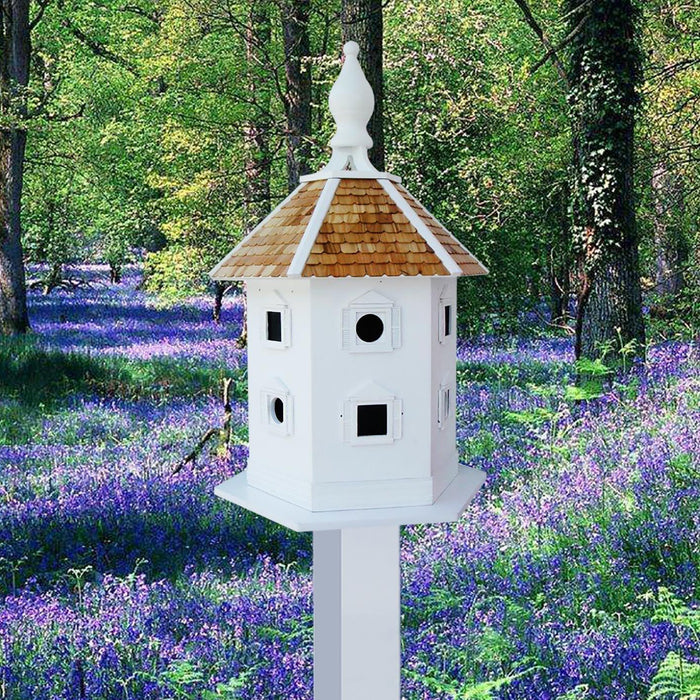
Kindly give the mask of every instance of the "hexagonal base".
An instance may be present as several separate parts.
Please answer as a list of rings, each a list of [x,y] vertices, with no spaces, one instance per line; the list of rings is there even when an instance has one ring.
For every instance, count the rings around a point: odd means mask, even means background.
[[[402,525],[456,521],[484,482],[487,475],[482,471],[460,465],[456,476],[433,505],[425,506],[363,509],[314,512],[290,503],[248,485],[245,471],[215,487],[216,495],[293,530],[301,532],[306,531],[333,530],[351,527],[361,527],[387,525]]]

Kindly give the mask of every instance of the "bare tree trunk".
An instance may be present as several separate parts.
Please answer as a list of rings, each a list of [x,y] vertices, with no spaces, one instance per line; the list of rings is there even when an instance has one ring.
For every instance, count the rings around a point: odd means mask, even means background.
[[[214,281],[214,287],[215,297],[212,318],[215,323],[221,323],[221,315],[223,299],[224,295],[234,286],[230,283],[226,282]]]
[[[637,104],[637,88],[641,81],[641,57],[636,36],[636,10],[631,0],[600,0],[583,7],[579,0],[566,0],[571,33],[570,94],[575,150],[573,199],[576,237],[582,280],[576,326],[576,355],[593,358],[624,348],[636,355],[644,356],[645,334],[641,303],[641,292],[634,190],[634,133]]]
[[[246,34],[246,54],[247,58],[249,91],[255,98],[253,102],[256,106],[244,128],[245,158],[245,180],[244,193],[245,229],[247,234],[269,211],[270,205],[271,154],[269,145],[271,128],[268,105],[265,96],[267,92],[261,89],[261,83],[266,77],[263,70],[259,47],[268,45],[271,37],[271,28],[269,12],[267,4],[258,1],[251,6]]]
[[[282,19],[284,39],[286,85],[285,106],[287,125],[287,141],[286,156],[288,179],[288,188],[290,192],[298,185],[300,176],[308,173],[310,169],[311,98],[311,87],[310,44],[308,26],[309,22],[310,0],[289,0],[282,5]]]
[[[268,5],[262,2],[256,2],[250,10],[246,36],[246,50],[248,69],[249,90],[256,99],[252,102],[258,106],[244,128],[245,160],[244,209],[245,215],[245,233],[249,232],[269,213],[270,205],[271,154],[269,145],[271,128],[268,105],[264,96],[269,93],[260,89],[261,82],[267,77],[262,69],[262,62],[258,46],[268,46],[271,35],[271,26]],[[243,330],[237,344],[241,347],[247,346],[247,308],[244,308],[244,321]]]
[[[114,261],[109,261],[110,279],[110,283],[115,284],[121,283],[122,279],[122,265]]]
[[[677,176],[670,172],[665,162],[659,162],[655,168],[651,182],[653,195],[654,215],[653,225],[656,260],[655,282],[657,291],[664,295],[675,296],[683,288],[683,265],[687,262],[688,252],[678,224],[684,205],[682,185]]]
[[[370,160],[379,171],[385,171],[385,153],[383,107],[383,17],[381,0],[342,0],[341,14],[343,42],[356,41],[360,48],[359,59],[369,83],[374,91],[375,109],[368,125],[368,132],[373,141],[373,145],[369,152]]]
[[[43,293],[46,295],[51,293],[56,287],[60,285],[63,279],[63,264],[59,262],[53,262],[50,267],[48,274],[43,284]]]
[[[570,233],[568,219],[563,211],[559,229],[559,238],[555,240],[550,253],[549,275],[550,289],[550,320],[553,325],[567,325],[569,318],[569,303],[571,292],[572,259],[569,238]]]
[[[28,84],[30,51],[29,0],[0,0],[0,117],[3,125],[0,129],[0,333],[7,335],[27,332],[29,328],[26,295],[26,285],[21,236],[21,201],[27,131],[13,125],[16,120],[26,115],[26,99],[19,91]]]
[[[568,214],[569,189],[564,182],[552,187],[551,192],[551,207],[548,211],[548,220],[553,231],[548,248],[548,255],[547,274],[549,289],[549,301],[550,323],[554,325],[567,325],[569,318],[569,303],[571,291],[571,273],[573,261],[572,248],[570,238],[570,220]]]

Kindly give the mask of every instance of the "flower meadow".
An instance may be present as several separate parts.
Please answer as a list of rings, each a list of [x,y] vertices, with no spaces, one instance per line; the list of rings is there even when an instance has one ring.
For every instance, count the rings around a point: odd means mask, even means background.
[[[214,498],[213,487],[246,464],[245,351],[236,347],[244,316],[240,296],[226,298],[221,326],[211,322],[205,299],[160,309],[139,287],[139,269],[131,269],[121,285],[107,285],[104,269],[76,269],[91,285],[30,296],[34,338],[0,343],[0,700],[312,699],[311,540]],[[700,664],[700,353],[695,343],[675,342],[650,347],[647,367],[635,367],[624,380],[609,376],[583,400],[575,391],[571,343],[567,338],[527,336],[462,339],[458,349],[458,443],[463,462],[487,471],[487,483],[458,523],[403,528],[403,696],[408,700],[486,699],[607,700],[696,697]],[[214,445],[175,474],[174,467],[209,427],[222,424],[221,380],[235,378],[231,446]]]

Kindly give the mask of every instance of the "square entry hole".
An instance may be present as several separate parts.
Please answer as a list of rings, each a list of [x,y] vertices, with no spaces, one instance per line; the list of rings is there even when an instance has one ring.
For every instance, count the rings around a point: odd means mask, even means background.
[[[279,311],[267,311],[267,340],[271,341],[280,342],[282,341],[282,313]]]
[[[357,436],[380,436],[388,434],[388,408],[387,404],[361,404],[357,406]]]
[[[444,335],[449,337],[452,333],[452,309],[451,305],[446,305],[444,308]]]

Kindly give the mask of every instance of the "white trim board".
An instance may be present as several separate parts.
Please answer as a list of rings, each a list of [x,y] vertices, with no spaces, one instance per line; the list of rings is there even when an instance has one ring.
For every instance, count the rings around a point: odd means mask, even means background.
[[[328,212],[339,184],[339,179],[334,178],[327,180],[320,195],[290,264],[288,268],[286,276],[292,278],[297,278],[301,276],[319,231]]]
[[[210,278],[215,279],[215,276],[218,271],[239,248],[258,232],[259,229],[263,226],[286,204],[298,193],[302,186],[301,183],[261,221],[218,263],[215,266],[209,273]]]
[[[454,236],[454,234],[449,234],[454,238],[456,243],[462,247],[474,260],[477,263],[485,270],[485,274],[489,274],[489,270],[471,251],[467,249],[465,245]],[[425,210],[429,212],[428,208],[423,205],[415,196],[411,195],[414,200],[418,206]],[[471,276],[479,276],[477,275],[468,275]]]
[[[455,262],[443,246],[393,184],[387,180],[381,180],[380,182],[383,188],[405,216],[433,250],[448,271],[453,276],[462,276],[463,272],[459,265]]]
[[[217,496],[296,531],[315,531],[370,526],[449,522],[457,520],[484,482],[487,474],[479,470],[459,465],[457,475],[432,505],[314,512],[295,505],[248,485],[246,470],[217,486],[214,491]]]

